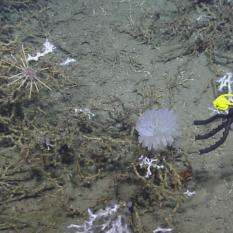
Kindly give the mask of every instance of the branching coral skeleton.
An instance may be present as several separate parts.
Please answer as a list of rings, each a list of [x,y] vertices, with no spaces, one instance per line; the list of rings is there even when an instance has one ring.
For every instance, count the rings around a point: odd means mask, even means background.
[[[49,68],[43,68],[36,71],[31,67],[29,65],[27,57],[26,59],[25,51],[23,45],[22,46],[22,55],[20,58],[20,62],[12,55],[13,58],[16,62],[16,64],[13,64],[9,62],[5,62],[12,66],[19,70],[20,70],[20,72],[12,76],[8,77],[8,80],[14,80],[9,83],[8,82],[8,86],[18,83],[19,83],[18,89],[20,89],[23,87],[28,88],[29,86],[29,98],[31,98],[33,90],[34,88],[38,93],[39,91],[38,83],[39,84],[40,84],[49,90],[51,90],[51,88],[46,84],[42,81],[40,79],[37,75],[37,71],[39,72],[45,70]],[[19,66],[18,64],[19,62]]]

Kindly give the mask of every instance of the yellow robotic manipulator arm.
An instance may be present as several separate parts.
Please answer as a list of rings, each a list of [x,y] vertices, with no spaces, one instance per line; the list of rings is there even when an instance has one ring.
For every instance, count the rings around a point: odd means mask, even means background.
[[[233,107],[233,102],[232,102],[226,97],[232,97],[233,99],[233,94],[223,94],[219,96],[212,102],[213,107],[218,110],[223,111],[227,111],[232,105]]]

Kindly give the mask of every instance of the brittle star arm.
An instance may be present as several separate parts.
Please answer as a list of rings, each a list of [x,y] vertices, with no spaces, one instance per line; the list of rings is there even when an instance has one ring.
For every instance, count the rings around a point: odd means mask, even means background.
[[[203,125],[208,124],[212,122],[217,119],[222,118],[228,118],[230,113],[228,114],[216,114],[209,118],[204,120],[197,120],[193,121],[193,124],[196,125]]]
[[[224,143],[229,133],[230,127],[233,122],[233,118],[231,119],[229,119],[225,124],[224,131],[222,137],[214,144],[206,148],[202,149],[199,150],[199,153],[202,154],[210,152],[214,150]]]
[[[207,139],[211,137],[217,133],[224,128],[225,128],[226,122],[227,121],[223,122],[218,126],[210,131],[210,132],[204,134],[200,134],[195,136],[195,140],[198,140]]]

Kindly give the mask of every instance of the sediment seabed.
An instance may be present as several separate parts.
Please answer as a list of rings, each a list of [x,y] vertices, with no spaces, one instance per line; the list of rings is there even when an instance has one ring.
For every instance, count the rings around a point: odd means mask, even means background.
[[[121,223],[129,232],[156,232],[157,226],[172,232],[194,232],[201,227],[207,232],[218,232],[219,225],[226,231],[232,224],[229,219],[232,202],[231,189],[232,178],[229,172],[232,168],[230,143],[226,142],[222,148],[204,157],[200,157],[197,152],[203,145],[197,143],[193,140],[196,130],[192,125],[193,120],[208,117],[208,107],[211,103],[216,78],[225,74],[232,63],[230,38],[232,25],[231,2],[207,1],[158,1],[155,5],[154,1],[103,1],[94,3],[90,1],[35,1],[29,0],[22,3],[14,1],[2,1],[1,5],[0,64],[1,77],[0,88],[0,157],[1,161],[0,184],[1,232],[68,232],[72,230],[67,228],[71,224],[82,226],[96,213],[103,214],[108,210],[116,210],[112,216],[108,229]],[[138,136],[135,130],[135,122],[144,111],[153,108],[173,108],[179,117],[182,131],[181,141],[177,148],[169,148],[162,152],[142,148],[138,141]],[[56,48],[53,52],[42,57],[37,61],[30,61],[29,65],[37,71],[38,76],[49,88],[39,84],[38,91],[34,82],[30,93],[31,83],[20,83],[9,78],[19,73],[17,66],[23,62],[22,45],[26,56],[41,51],[47,38]],[[59,65],[64,58],[72,58],[74,62],[64,66]],[[96,224],[104,224],[108,218],[103,217]],[[32,74],[27,72],[27,78]],[[196,193],[190,197],[186,195]]]

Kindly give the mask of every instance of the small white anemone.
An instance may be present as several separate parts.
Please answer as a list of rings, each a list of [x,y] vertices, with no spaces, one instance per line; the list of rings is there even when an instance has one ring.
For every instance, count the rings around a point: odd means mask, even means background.
[[[171,146],[174,142],[176,138],[180,137],[180,133],[179,128],[177,122],[177,117],[176,113],[172,110],[166,109],[152,109],[150,110],[146,110],[141,117],[139,117],[136,123],[136,130],[138,131],[139,137],[139,143],[142,143],[143,146],[148,148],[149,150],[153,149],[158,150],[162,150],[166,148],[167,146]]]

